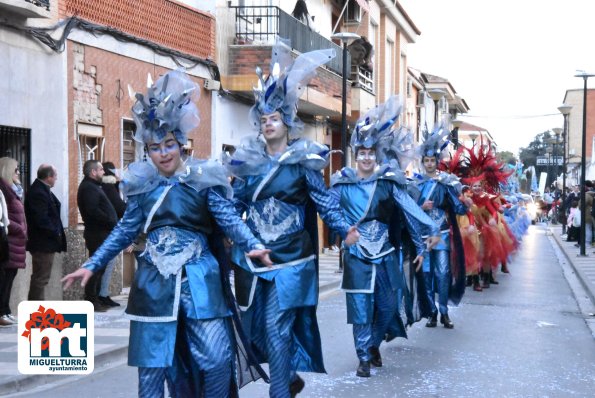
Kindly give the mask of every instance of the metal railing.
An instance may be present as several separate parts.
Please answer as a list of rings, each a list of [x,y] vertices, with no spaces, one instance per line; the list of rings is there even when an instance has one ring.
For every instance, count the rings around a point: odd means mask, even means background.
[[[277,36],[291,41],[291,45],[296,51],[303,53],[315,50],[333,48],[336,52],[336,57],[325,65],[328,69],[342,76],[342,68],[343,56],[341,47],[313,30],[278,7],[270,6],[230,6],[235,9],[236,41],[241,44],[255,44],[272,45]],[[351,60],[348,53],[346,61],[350,64]]]
[[[351,79],[353,83],[353,87],[360,88],[374,95],[374,81],[372,72],[364,68],[352,64],[350,80]]]
[[[50,8],[50,0],[23,0],[30,3],[36,6],[41,7],[45,7],[49,12]]]
[[[14,159],[17,161],[19,170],[21,175],[21,182],[24,189],[26,191],[29,185],[30,179],[31,155],[31,130],[26,128],[21,128],[17,127],[0,125],[0,157],[9,157]]]

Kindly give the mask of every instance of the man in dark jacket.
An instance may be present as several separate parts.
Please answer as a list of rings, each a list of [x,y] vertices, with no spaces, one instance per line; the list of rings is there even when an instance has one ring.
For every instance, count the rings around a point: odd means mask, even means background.
[[[38,169],[36,179],[27,192],[25,199],[25,212],[28,228],[28,239],[26,248],[32,255],[32,272],[28,300],[45,300],[44,290],[50,279],[52,266],[55,252],[66,252],[66,239],[62,222],[60,216],[61,203],[51,191],[58,177],[56,169],[52,165],[42,164]]]
[[[84,233],[85,244],[89,252],[89,257],[93,254],[105,240],[117,223],[118,218],[115,209],[104,192],[101,187],[101,183],[104,172],[102,164],[97,160],[89,160],[84,163],[83,168],[84,179],[78,187],[77,201],[79,210],[85,226]],[[85,287],[85,300],[92,302],[96,311],[101,312],[105,311],[106,307],[99,302],[98,297],[103,271],[99,271],[94,273],[88,282]]]

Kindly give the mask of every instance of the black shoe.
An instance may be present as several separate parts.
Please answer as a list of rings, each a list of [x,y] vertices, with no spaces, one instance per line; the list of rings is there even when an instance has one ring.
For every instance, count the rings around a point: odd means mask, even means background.
[[[289,389],[291,398],[295,398],[303,389],[305,386],[305,381],[298,375],[296,375],[296,377],[290,384]]]
[[[370,363],[372,365],[376,367],[382,367],[383,365],[381,355],[378,347],[370,347],[369,352],[371,356]]]
[[[490,272],[489,276],[489,280],[490,284],[495,284],[495,285],[499,284],[499,282],[495,280],[492,273]]]
[[[502,263],[501,268],[501,272],[504,273],[510,273],[509,269],[508,268],[506,263]]]
[[[437,313],[434,313],[428,320],[425,326],[431,328],[436,327],[437,325]]]
[[[452,329],[454,328],[454,324],[450,319],[447,313],[443,315],[441,315],[440,319],[440,323],[444,325],[444,327],[448,329]]]
[[[361,377],[370,377],[370,361],[361,361],[360,359],[360,363],[358,367],[356,372],[356,376]]]
[[[473,282],[472,276],[467,276],[466,279],[466,286],[468,287],[472,286]]]
[[[108,308],[108,307],[104,305],[97,299],[94,301],[92,301],[93,306],[94,308],[94,312],[107,312]]]
[[[481,278],[482,280],[482,289],[485,289],[490,288],[490,275],[487,273],[483,273]]]
[[[481,285],[479,275],[474,275],[473,278],[473,290],[479,292],[480,292],[483,290]]]
[[[104,297],[102,296],[98,296],[98,301],[103,305],[109,307],[115,307],[120,306],[120,304],[114,301],[108,296]]]

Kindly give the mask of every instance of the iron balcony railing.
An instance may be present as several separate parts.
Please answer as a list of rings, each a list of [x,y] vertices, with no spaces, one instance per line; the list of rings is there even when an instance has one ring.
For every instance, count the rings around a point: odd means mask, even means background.
[[[45,7],[49,12],[50,8],[50,0],[23,0],[30,3],[36,6],[41,7]]]
[[[350,78],[352,82],[353,87],[360,88],[374,95],[374,88],[373,73],[366,69],[356,65],[352,65]]]
[[[285,12],[278,7],[270,6],[230,6],[235,9],[236,42],[246,44],[273,44],[277,36],[291,41],[291,45],[296,51],[303,53],[315,50],[333,48],[337,56],[325,65],[328,69],[342,76],[342,67],[343,59],[342,48],[318,33],[314,32],[306,25]],[[347,54],[346,64],[350,65],[351,61],[349,54]]]

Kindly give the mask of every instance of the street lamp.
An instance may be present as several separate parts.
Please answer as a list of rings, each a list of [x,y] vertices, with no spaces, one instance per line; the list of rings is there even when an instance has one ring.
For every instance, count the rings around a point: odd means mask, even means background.
[[[342,66],[343,71],[342,82],[342,109],[341,132],[341,149],[343,153],[342,162],[343,167],[347,167],[347,117],[346,113],[347,101],[347,56],[348,52],[347,45],[350,40],[360,39],[360,36],[356,34],[348,32],[342,32],[331,35],[331,39],[340,40],[343,44],[343,48],[342,55],[343,53]]]
[[[455,119],[451,121],[453,128],[453,129],[451,133],[452,139],[454,146],[455,149],[457,149],[459,145],[458,135],[459,129],[463,123],[463,121],[456,119]]]
[[[546,173],[547,171],[546,183],[546,187],[547,187],[551,186],[549,184],[551,168],[551,157],[553,150],[552,146],[550,146],[548,145],[545,151],[546,151],[548,158],[547,168]],[[550,143],[549,140],[545,143]]]
[[[471,132],[473,133],[469,133],[469,137],[470,137],[472,141],[472,145],[474,148],[475,144],[475,141],[479,135],[479,133],[477,132]]]
[[[564,120],[562,137],[563,141],[563,150],[562,171],[563,175],[562,190],[562,203],[565,204],[566,198],[566,188],[567,158],[567,138],[569,133],[568,130],[568,117],[571,110],[572,106],[565,104],[563,104],[557,108],[563,116]],[[563,232],[565,229],[567,224],[563,223]]]
[[[553,147],[554,163],[555,187],[556,191],[558,188],[557,180],[558,174],[558,163],[556,155],[557,155],[557,146],[561,143],[560,138],[561,138],[562,128],[561,128],[555,127],[557,128],[552,128],[553,133],[554,131],[555,137],[552,141]]]
[[[582,78],[584,82],[583,93],[583,117],[582,138],[581,161],[580,199],[581,205],[580,211],[581,213],[580,240],[580,256],[586,256],[586,213],[586,194],[585,190],[586,158],[586,134],[587,112],[587,81],[589,77],[595,76],[594,74],[591,74],[581,71],[574,76]]]
[[[434,108],[435,112],[434,117],[434,124],[436,124],[438,119],[438,103],[440,99],[446,95],[446,92],[440,89],[431,89],[427,91],[429,92],[428,93],[434,102]]]

